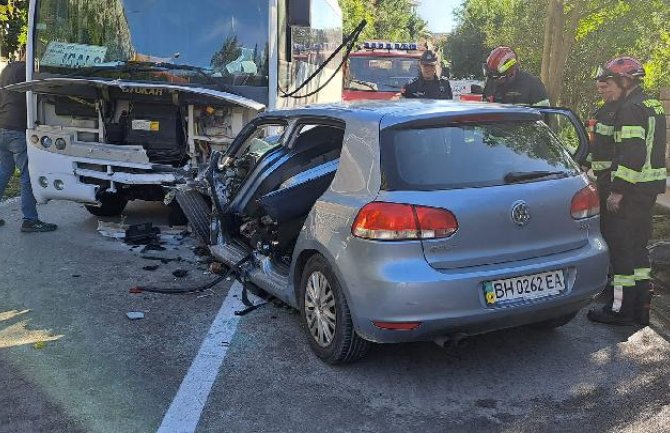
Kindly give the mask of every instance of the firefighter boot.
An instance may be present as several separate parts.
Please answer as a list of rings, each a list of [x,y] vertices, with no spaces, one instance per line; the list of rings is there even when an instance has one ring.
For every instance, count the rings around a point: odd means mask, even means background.
[[[634,314],[635,298],[635,287],[623,287],[623,298],[620,303],[618,312],[613,310],[613,303],[610,303],[600,308],[591,309],[587,314],[587,318],[591,321],[607,324],[620,325],[635,325]]]
[[[587,313],[587,317],[590,321],[595,322],[607,324],[627,326],[635,325],[636,323],[632,316],[614,312],[606,306],[605,307],[596,309],[592,309]]]
[[[637,324],[644,326],[649,325],[650,312],[653,295],[653,288],[649,280],[645,280],[636,282],[636,302],[634,312],[634,319]]]

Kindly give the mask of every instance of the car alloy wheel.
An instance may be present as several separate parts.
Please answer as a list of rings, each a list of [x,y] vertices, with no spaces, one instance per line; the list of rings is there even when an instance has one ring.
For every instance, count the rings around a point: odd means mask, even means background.
[[[309,276],[305,292],[304,305],[306,322],[311,335],[320,347],[327,347],[332,343],[335,336],[335,331],[337,323],[337,316],[335,296],[328,280],[324,274],[319,271],[315,271]]]

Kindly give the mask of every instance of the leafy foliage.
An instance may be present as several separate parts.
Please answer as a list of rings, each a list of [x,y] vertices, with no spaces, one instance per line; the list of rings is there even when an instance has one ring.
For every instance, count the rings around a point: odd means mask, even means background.
[[[9,0],[7,6],[0,6],[0,56],[7,57],[17,52],[21,47],[25,46],[27,38],[27,24],[28,0]]]
[[[418,16],[410,0],[339,0],[339,5],[343,11],[344,19],[344,32],[348,34],[359,24],[362,19],[366,19],[368,23],[360,39],[372,39],[398,41],[406,42],[417,41],[428,36],[427,22]]]
[[[596,103],[593,81],[593,74],[598,65],[617,55],[632,55],[644,61],[647,72],[645,83],[648,92],[655,93],[662,87],[670,85],[670,3],[665,0],[465,0],[458,14],[458,25],[448,41],[445,50],[452,63],[454,74],[460,76],[481,76],[481,64],[492,47],[499,45],[509,45],[517,50],[523,68],[534,74],[540,75],[543,56],[545,25],[547,20],[548,6],[559,4],[563,11],[563,17],[556,29],[549,36],[560,41],[559,49],[567,40],[570,44],[555,101],[586,114]],[[570,17],[574,11],[576,20],[574,29],[570,28]]]

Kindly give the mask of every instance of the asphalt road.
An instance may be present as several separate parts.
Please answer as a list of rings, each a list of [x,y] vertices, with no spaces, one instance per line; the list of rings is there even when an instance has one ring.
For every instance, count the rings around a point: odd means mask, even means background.
[[[566,326],[551,333],[525,328],[471,338],[464,347],[446,351],[431,343],[377,346],[363,362],[336,368],[322,364],[309,352],[297,314],[280,306],[266,305],[240,319],[231,341],[224,341],[227,352],[197,419],[197,432],[554,432],[670,432],[670,343],[651,328],[638,329],[597,326],[587,322],[583,314]],[[221,284],[212,291],[193,295],[130,294],[130,287],[149,284],[188,285],[212,279],[196,261],[191,239],[176,241],[164,251],[150,253],[183,260],[162,265],[152,273],[141,268],[154,262],[142,258],[139,250],[98,234],[96,221],[81,206],[69,203],[52,203],[39,209],[44,220],[61,224],[59,232],[43,234],[19,234],[18,203],[0,204],[0,213],[9,223],[0,232],[0,432],[157,432],[195,357],[202,357],[201,342],[214,337],[209,329],[227,297],[231,283]],[[127,222],[165,221],[162,207],[139,202],[128,207]],[[178,268],[189,269],[189,276],[176,282],[171,272]],[[125,315],[131,311],[145,312],[145,319],[130,321]]]

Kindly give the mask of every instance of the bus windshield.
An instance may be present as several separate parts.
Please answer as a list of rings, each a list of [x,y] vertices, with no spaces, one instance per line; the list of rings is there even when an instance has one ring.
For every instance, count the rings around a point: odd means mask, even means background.
[[[410,57],[373,57],[351,56],[349,66],[349,75],[346,81],[346,88],[350,90],[397,92],[406,84],[414,78],[418,76],[419,70],[419,59]]]
[[[34,34],[35,72],[76,76],[78,70],[85,68],[87,76],[119,78],[118,70],[131,75],[133,68],[114,69],[114,66],[135,62],[162,65],[187,65],[193,68],[168,68],[162,73],[143,73],[129,78],[153,81],[170,81],[183,83],[219,81],[223,84],[243,86],[268,86],[268,0],[192,0],[185,2],[170,0],[38,0]]]

